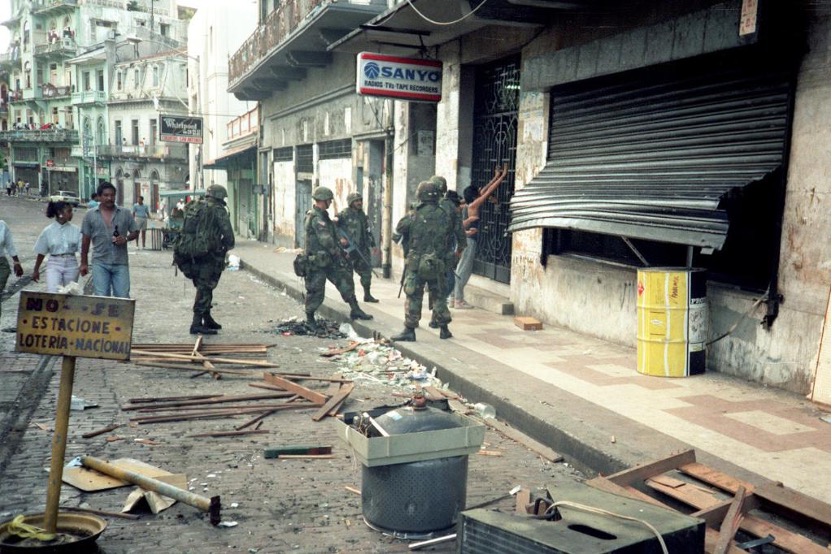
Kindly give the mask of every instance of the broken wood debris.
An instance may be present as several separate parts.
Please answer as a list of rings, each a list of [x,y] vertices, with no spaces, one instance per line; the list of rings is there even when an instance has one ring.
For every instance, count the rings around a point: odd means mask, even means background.
[[[103,434],[116,429],[124,425],[122,424],[111,424],[107,426],[98,430],[86,433],[82,435],[82,438],[86,439],[95,437],[99,435]]]
[[[671,509],[681,504],[689,507],[691,516],[706,520],[706,553],[723,552],[738,554],[746,551],[739,548],[731,531],[736,520],[740,530],[755,537],[764,538],[770,535],[774,537],[773,544],[784,551],[803,554],[821,554],[830,552],[826,546],[830,532],[829,515],[831,505],[789,489],[770,484],[757,486],[697,462],[694,450],[688,450],[672,456],[607,476],[591,479],[587,484],[606,491],[633,497]],[[800,528],[800,533],[776,523],[781,518]],[[664,502],[665,496],[673,501]]]
[[[282,457],[289,455],[328,455],[332,453],[332,445],[291,445],[287,446],[272,447],[264,449],[264,459],[270,459]]]

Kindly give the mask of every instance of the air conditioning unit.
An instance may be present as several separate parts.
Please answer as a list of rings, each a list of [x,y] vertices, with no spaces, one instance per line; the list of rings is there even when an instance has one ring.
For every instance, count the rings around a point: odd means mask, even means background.
[[[564,554],[608,554],[630,552],[657,553],[662,551],[656,534],[641,522],[649,523],[659,532],[669,552],[676,554],[698,554],[704,551],[705,521],[665,508],[598,490],[585,484],[560,484],[548,490],[556,502],[564,501],[629,517],[637,521],[621,519],[565,505],[558,507],[562,519],[556,520],[539,519],[533,516],[499,512],[488,509],[477,509],[461,512],[457,530],[458,554],[498,554],[507,553]]]

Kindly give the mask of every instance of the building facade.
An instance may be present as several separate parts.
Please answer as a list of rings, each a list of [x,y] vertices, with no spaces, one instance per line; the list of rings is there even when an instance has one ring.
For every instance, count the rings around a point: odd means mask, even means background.
[[[829,401],[828,313],[830,284],[829,6],[812,2],[674,1],[652,2],[463,2],[450,6],[443,0],[395,3],[371,19],[355,23],[351,32],[324,22],[324,17],[353,3],[282,1],[278,6],[261,0],[259,26],[231,60],[229,90],[239,97],[260,101],[259,173],[271,184],[274,220],[267,225],[268,240],[290,246],[303,245],[301,218],[310,204],[309,193],[317,184],[333,187],[340,208],[349,192],[362,192],[382,246],[384,269],[399,271],[402,253],[390,244],[390,223],[406,213],[417,182],[437,172],[455,189],[487,183],[496,166],[507,164],[510,176],[482,212],[473,284],[511,298],[516,312],[632,347],[639,343],[639,269],[704,268],[708,303],[707,368]],[[356,95],[356,55],[361,51],[443,62],[441,101],[419,103]]]
[[[8,75],[8,128],[0,132],[0,139],[8,145],[12,179],[28,181],[44,195],[59,190],[73,191],[86,199],[102,179],[116,180],[117,175],[111,172],[109,164],[114,153],[115,120],[109,117],[110,92],[117,87],[119,72],[113,69],[124,55],[137,49],[137,41],[157,40],[169,45],[186,39],[186,28],[175,0],[115,3],[107,0],[38,0],[32,1],[12,0],[12,17],[2,24],[10,30],[12,40],[8,55],[0,58],[0,63]],[[133,145],[140,146],[141,136]],[[183,83],[181,97],[186,96]],[[123,191],[119,201],[125,201]]]

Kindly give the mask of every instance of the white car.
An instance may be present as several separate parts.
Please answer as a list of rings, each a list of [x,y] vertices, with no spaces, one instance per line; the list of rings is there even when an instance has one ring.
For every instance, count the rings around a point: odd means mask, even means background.
[[[50,202],[56,202],[60,201],[68,203],[74,207],[78,207],[80,203],[80,200],[77,194],[73,191],[62,191],[58,190],[57,193],[50,196],[49,199]]]

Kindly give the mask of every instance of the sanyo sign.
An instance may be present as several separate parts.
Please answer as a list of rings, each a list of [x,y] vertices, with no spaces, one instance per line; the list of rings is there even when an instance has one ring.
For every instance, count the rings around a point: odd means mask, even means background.
[[[412,101],[437,102],[441,100],[442,78],[442,63],[438,61],[396,57],[364,52],[357,55],[357,93],[363,95],[390,97]]]

